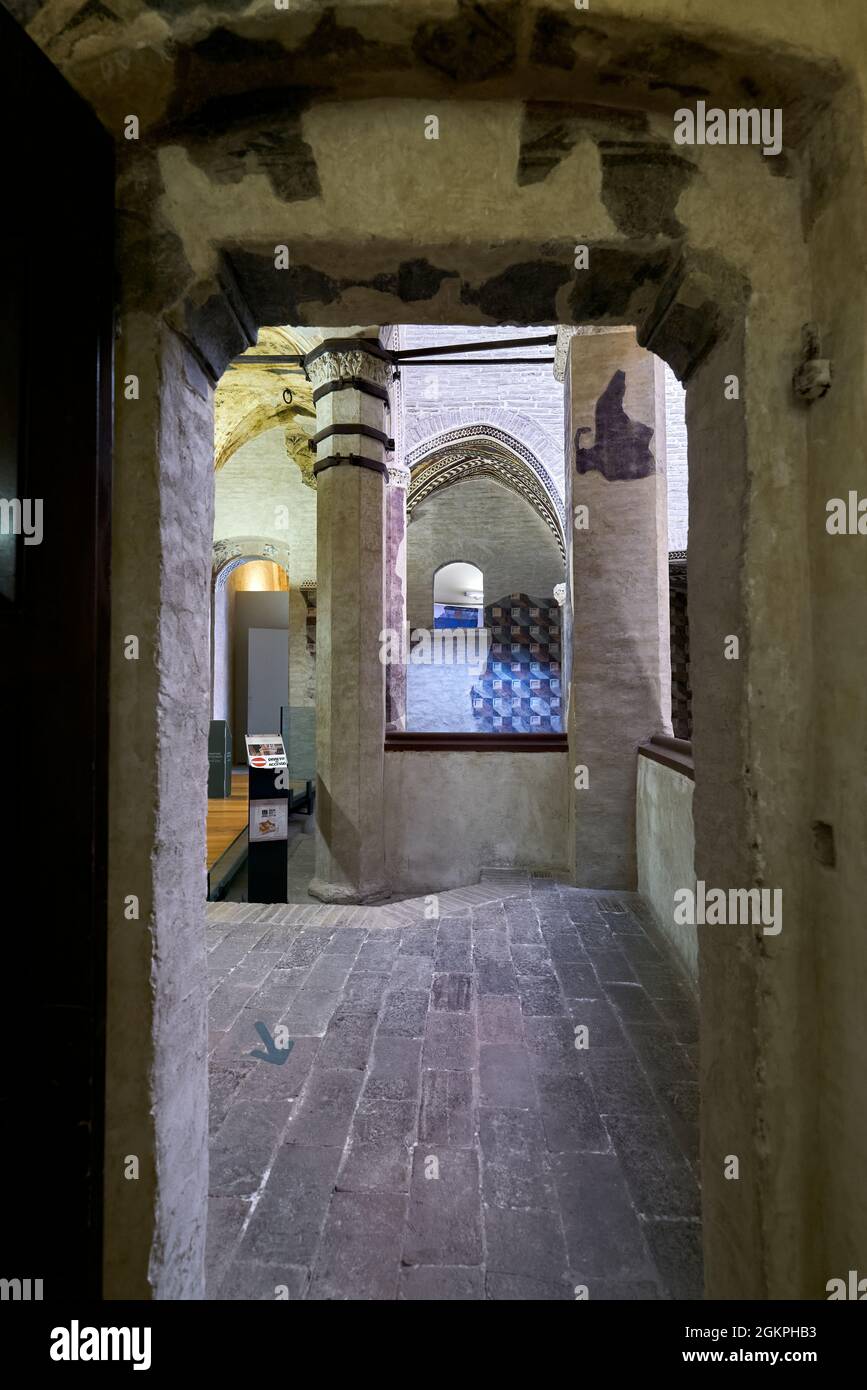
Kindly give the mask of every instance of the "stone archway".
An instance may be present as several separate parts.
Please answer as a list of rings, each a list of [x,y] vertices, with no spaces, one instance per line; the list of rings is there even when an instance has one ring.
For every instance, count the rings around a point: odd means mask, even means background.
[[[722,712],[739,703],[741,691],[738,683],[722,684],[716,674],[715,631],[721,621],[728,631],[745,626],[739,577],[740,547],[731,552],[725,572],[706,572],[692,591],[714,592],[714,610],[707,609],[704,653],[703,728],[716,730],[706,744],[704,765],[708,794],[703,809],[696,788],[697,840],[701,839],[706,881],[752,882],[753,870],[744,862],[748,854],[743,786],[729,777],[728,767],[742,765],[743,725]],[[714,411],[715,383],[720,373],[742,370],[740,335],[735,327],[744,289],[736,276],[737,294],[731,295],[732,275],[721,262],[704,260],[701,270],[688,270],[686,261],[678,262],[674,282],[665,284],[663,304],[654,304],[655,313],[639,314],[637,302],[634,307],[645,343],[677,363],[683,375],[694,376],[689,389],[700,417]],[[754,994],[751,985],[756,966],[755,960],[743,958],[739,978],[732,978],[730,954],[723,952],[715,963],[710,962],[713,946],[705,952],[708,981],[705,992],[718,1055],[728,1054],[727,1063],[740,1094],[733,1104],[740,1136],[731,1143],[731,1108],[712,1110],[705,1117],[709,1136],[717,1119],[727,1139],[716,1136],[709,1141],[739,1144],[749,1153],[758,1097],[744,1079],[754,1073],[757,1037],[753,1026]],[[693,475],[708,482],[710,493],[719,492],[724,475],[718,466],[719,450],[726,445],[727,482],[736,479],[728,502],[741,498],[747,472],[745,440],[737,432],[733,418],[712,437],[707,437],[703,462],[700,446]],[[210,470],[210,434],[206,392],[191,390],[183,406],[185,445],[190,448],[191,415],[195,423],[200,461]],[[734,1263],[724,1254],[717,1279],[724,1285],[756,1267],[752,1246],[760,1240],[759,1228],[749,1214],[742,1225],[747,1252]],[[180,341],[164,323],[154,325],[171,379],[182,379],[189,368]],[[198,1057],[191,1059],[186,1072],[185,1104],[188,1123],[197,1110],[196,1089],[205,1090],[206,1056],[202,1042]],[[704,1193],[711,1224],[727,1231],[731,1218],[722,1181],[716,1187],[710,1174]],[[196,894],[185,880],[176,907],[159,922],[160,930],[173,936],[177,912],[195,913]],[[662,278],[653,251],[648,268],[643,271],[626,254],[622,275],[633,275],[641,293],[649,282]],[[259,267],[247,287],[252,294],[267,256],[260,250],[231,253],[233,267],[246,257]],[[733,1008],[750,1021],[746,1033],[732,1033],[724,1024]],[[194,1217],[198,1227],[188,1238],[200,1249],[206,1189],[202,1185],[202,1203]],[[336,516],[332,511],[330,522],[322,506],[323,489],[319,487],[318,524],[334,527]],[[205,1141],[206,1131],[203,1113],[201,1128],[195,1127],[202,1146],[200,1174],[206,1173]],[[172,421],[180,420],[178,400],[167,406],[167,427],[171,435]],[[697,658],[694,667],[697,730],[701,663]],[[186,828],[187,853],[199,840],[194,823]],[[183,806],[187,795],[182,785],[170,790],[177,806]],[[698,565],[707,565],[712,548],[698,545]],[[144,348],[146,344],[129,337],[124,344],[127,354]],[[195,988],[198,967],[190,961],[190,983]],[[694,651],[698,657],[700,623],[695,623]],[[362,288],[356,285],[353,307],[357,310]],[[204,332],[214,327],[211,316],[201,322]],[[189,632],[197,648],[205,634]],[[718,836],[715,829],[723,823],[727,828],[725,837]],[[533,322],[542,317],[534,308],[527,321]],[[256,316],[271,312],[263,301]],[[332,319],[341,312],[332,306],[326,311]],[[189,1171],[189,1152],[183,1154],[185,1170]],[[202,995],[202,1036],[204,1040],[204,999]],[[284,303],[279,316],[286,320],[288,313]],[[234,339],[230,352],[244,345]],[[321,304],[312,311],[322,318]],[[389,319],[398,317],[390,305]],[[709,818],[702,824],[699,809]],[[753,1170],[757,1189],[760,1175]],[[602,295],[601,283],[593,293]],[[336,544],[344,538],[335,534]],[[169,1118],[161,1113],[160,1123]]]
[[[314,578],[294,584],[291,579],[289,549],[266,536],[223,537],[213,545],[213,567],[211,587],[211,688],[215,701],[222,680],[224,689],[228,678],[225,665],[231,645],[227,608],[226,587],[233,572],[250,561],[265,560],[278,566],[286,575],[288,588],[289,666],[288,694],[290,707],[307,707],[313,702],[312,689],[315,678],[315,639],[316,583]],[[217,713],[216,703],[212,708],[213,718],[228,717]]]
[[[667,305],[658,305],[649,325],[641,314],[642,331],[657,352],[666,347],[685,372],[702,360],[706,372],[710,363],[712,374],[704,378],[707,397],[699,408],[700,414],[712,404],[716,376],[724,367],[739,370],[741,361],[728,319],[715,305],[715,296],[736,315],[739,300],[725,297],[725,275],[722,289],[702,271],[698,279],[683,266],[677,273],[676,284],[666,286]],[[728,780],[727,767],[742,764],[741,741],[743,726],[729,717],[719,719],[720,737],[708,738],[704,765],[709,787],[715,787],[717,794],[710,811],[715,825],[725,821],[728,839],[712,843],[706,838],[702,843],[708,867],[703,871],[707,881],[751,881],[752,871],[739,862],[748,842],[743,829],[743,787]],[[735,1140],[748,1153],[756,1098],[753,1088],[743,1086],[743,1075],[752,1073],[755,1057],[755,1034],[751,1027],[747,1034],[725,1033],[718,1025],[738,996],[740,1012],[752,1013],[752,993],[745,979],[730,979],[730,959],[727,954],[711,969],[720,992],[714,1001],[712,984],[706,991],[711,1016],[715,1017],[714,1034],[721,1051],[728,1051],[732,1075],[739,1077],[744,1096],[736,1106],[741,1137]],[[185,1070],[184,1103],[185,1123],[193,1124],[201,1150],[194,1169],[201,1179],[201,1205],[185,1208],[194,1227],[186,1236],[194,1248],[201,1249],[206,1193],[206,1127],[203,1103],[206,1085],[204,966],[192,952],[186,967],[191,991],[201,990],[201,1034],[197,1053],[190,1057]],[[209,401],[204,379],[201,392],[191,387],[184,394],[164,403],[166,444],[171,449],[179,431],[191,462],[192,477],[203,467],[206,480],[211,474]],[[179,889],[170,911],[166,905],[154,928],[172,940],[183,930],[179,917],[194,920],[198,895],[194,887],[178,869],[189,860],[205,830],[193,821],[183,825],[183,853],[169,865],[155,864],[152,871],[164,882],[169,877]],[[149,333],[154,332],[159,342],[158,355],[164,359],[163,375],[174,382],[185,380],[191,368],[181,341],[164,322],[157,320],[145,327],[145,340],[136,339],[134,332],[124,339],[124,352],[136,356],[145,351]],[[725,574],[705,575],[704,586],[711,582],[727,632],[744,625],[739,580],[739,550],[735,550]],[[717,678],[715,657],[711,657],[712,631],[706,635],[703,727],[708,730],[716,720],[716,710],[726,709],[741,696],[738,689],[722,685]],[[318,489],[318,527],[327,526],[333,537],[332,553],[336,556],[341,546],[345,555],[347,531],[339,510],[327,504],[327,487]],[[739,497],[746,471],[744,439],[735,437],[724,441],[730,446],[726,461],[728,480],[738,478],[732,494]],[[232,266],[245,265],[258,267],[246,283],[247,292],[254,294],[264,268],[272,264],[261,247],[252,251],[231,251]],[[362,511],[356,508],[347,514],[354,553],[359,554],[370,545],[370,532],[364,527]],[[376,732],[374,703],[364,712],[369,754],[376,739],[381,761],[384,731],[384,708],[378,736]],[[191,609],[186,620],[186,641],[195,650],[202,650],[207,637]],[[718,490],[723,474],[714,467],[722,434],[711,442],[706,457],[706,476]],[[188,808],[189,790],[183,782],[164,787],[164,795],[179,811]],[[164,657],[184,671],[185,689],[188,693],[188,649],[169,654],[175,643],[167,642]],[[655,276],[653,251],[649,270],[643,275],[627,255],[622,275],[633,274],[639,287]],[[208,568],[209,538],[191,536],[190,543],[200,549],[203,585]],[[727,1229],[731,1216],[725,1204],[725,1190],[720,1182],[720,1210],[711,1219]],[[349,300],[356,312],[351,317],[367,317],[357,312],[366,292],[357,283]],[[750,1246],[758,1237],[758,1229],[749,1218],[744,1222],[744,1237]],[[349,599],[360,593],[360,587],[345,576],[341,593]],[[230,348],[223,347],[215,366],[244,345],[233,338]],[[269,302],[257,300],[259,307],[251,312],[259,319],[273,312]],[[367,576],[367,595],[372,596],[378,587],[375,573]],[[711,1179],[706,1188],[706,1200],[712,1210],[715,1190]],[[743,961],[743,973],[749,980],[755,968],[755,961]],[[160,1130],[171,1118],[161,1107],[157,1116]],[[163,709],[160,720],[174,728],[174,715]],[[204,333],[215,327],[212,314],[201,321]],[[342,311],[333,305],[324,310],[333,321]],[[189,1145],[183,1151],[184,1171],[189,1172],[190,1163]],[[166,1034],[163,1042],[170,1051],[175,1047],[175,1036]],[[430,306],[431,314],[453,313],[453,305],[445,309]],[[694,672],[696,693],[699,686],[700,661],[696,661]],[[744,1256],[740,1269],[751,1268],[752,1253]],[[362,470],[332,469],[324,475],[326,481],[330,474]],[[711,1130],[716,1114],[711,1109],[706,1121]],[[285,302],[278,315],[285,321],[289,315]],[[527,321],[536,322],[541,316],[534,308]],[[165,1173],[167,1183],[174,1172],[174,1160]],[[318,806],[333,809],[319,793]],[[729,1126],[729,1113],[719,1118],[724,1127]],[[393,320],[399,316],[391,304],[388,317]],[[320,318],[324,308],[319,304],[312,311]],[[733,1267],[729,1265],[722,1278],[729,1279]],[[377,300],[367,300],[367,309],[372,310]],[[703,390],[698,379],[690,390]],[[379,254],[387,258],[392,253],[381,248]],[[721,618],[709,615],[713,627]],[[594,293],[602,295],[602,284],[598,284]],[[165,979],[165,988],[177,988]],[[695,476],[702,476],[700,461]],[[320,563],[324,547],[318,547]],[[478,246],[472,255],[483,254]],[[694,651],[700,646],[696,635]],[[275,292],[268,287],[269,298]],[[116,1026],[123,1029],[123,1019]],[[615,263],[620,253],[614,252]]]
[[[548,431],[526,414],[487,403],[469,407],[464,405],[410,421],[405,443],[406,459],[411,466],[438,441],[459,440],[463,437],[470,437],[473,429],[477,430],[480,437],[494,439],[504,444],[524,460],[552,495],[560,495],[553,478],[561,472],[560,440],[552,437]]]
[[[228,669],[230,662],[230,635],[226,599],[226,587],[232,573],[240,566],[250,561],[263,560],[274,562],[289,577],[289,550],[277,545],[266,537],[240,537],[222,539],[213,545],[213,567],[211,589],[211,691],[215,702],[221,686],[225,686],[229,680]],[[218,713],[219,703],[212,704],[212,718],[229,718],[228,713]]]
[[[287,547],[279,545],[267,536],[239,536],[223,538],[213,543],[212,573],[214,584],[234,566],[245,561],[259,559],[271,561],[284,569],[288,577],[290,570],[289,552]]]
[[[530,505],[555,537],[565,566],[564,505],[547,470],[528,448],[496,426],[480,423],[460,427],[429,439],[413,448],[405,459],[412,472],[407,497],[407,520],[418,505],[441,490],[473,477],[489,477],[513,491]]]

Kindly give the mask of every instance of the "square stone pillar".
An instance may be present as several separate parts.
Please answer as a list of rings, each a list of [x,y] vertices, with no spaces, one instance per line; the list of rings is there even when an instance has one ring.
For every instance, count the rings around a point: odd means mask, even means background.
[[[568,723],[571,775],[570,821],[576,879],[580,886],[631,890],[636,888],[635,804],[637,746],[655,733],[670,732],[670,692],[664,382],[662,361],[639,347],[631,328],[583,332],[571,337],[566,373],[568,579],[571,599],[571,666]]]
[[[192,1300],[204,1298],[208,1185],[208,1004],[205,911],[206,891],[207,745],[210,714],[209,605],[213,526],[213,390],[197,358],[156,313],[129,308],[123,313],[115,375],[116,445],[113,489],[109,875],[107,937],[103,1289],[106,1300]],[[121,387],[128,373],[138,374],[139,397],[129,402]],[[139,639],[138,659],[125,659],[130,635]],[[138,1158],[138,1177],[129,1179],[128,1155]]]
[[[385,710],[385,667],[381,659],[381,633],[385,625],[385,495],[388,471],[384,458],[388,441],[383,427],[391,360],[373,339],[333,337],[312,351],[304,361],[313,386],[317,417],[315,474],[317,478],[316,865],[309,892],[324,901],[350,903],[376,901],[388,896],[384,862],[383,793]]]

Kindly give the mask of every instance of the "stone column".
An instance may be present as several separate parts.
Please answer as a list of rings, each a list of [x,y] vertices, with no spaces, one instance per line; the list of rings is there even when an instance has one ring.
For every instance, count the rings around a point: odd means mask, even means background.
[[[386,491],[386,628],[399,635],[397,648],[403,656],[403,635],[407,619],[406,584],[406,499],[411,475],[409,467],[393,463],[388,469],[388,485]],[[391,662],[386,669],[386,731],[398,731],[405,729],[406,720],[407,670],[405,660]]]
[[[383,799],[385,707],[385,667],[380,658],[380,635],[385,625],[385,495],[388,471],[384,458],[388,441],[383,426],[391,362],[375,340],[360,338],[329,338],[305,357],[305,366],[313,384],[317,418],[315,475],[317,479],[316,868],[309,892],[325,902],[372,902],[388,896],[384,860]]]
[[[567,501],[572,632],[568,730],[572,783],[570,813],[576,882],[585,887],[633,890],[636,886],[635,811],[637,746],[655,733],[670,731],[670,664],[668,626],[667,502],[665,471],[663,363],[639,346],[631,328],[579,333],[570,339],[567,369]]]

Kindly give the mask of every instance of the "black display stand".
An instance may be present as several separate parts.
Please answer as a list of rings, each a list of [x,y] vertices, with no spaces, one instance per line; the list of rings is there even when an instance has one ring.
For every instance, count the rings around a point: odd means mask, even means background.
[[[250,808],[254,802],[270,802],[276,808],[280,802],[289,803],[286,807],[287,819],[291,804],[291,794],[288,788],[279,788],[274,785],[280,776],[286,779],[286,769],[258,769],[250,766],[249,773],[248,829],[248,901],[258,903],[285,903],[287,899],[288,867],[288,838],[269,840],[253,840],[253,818]]]

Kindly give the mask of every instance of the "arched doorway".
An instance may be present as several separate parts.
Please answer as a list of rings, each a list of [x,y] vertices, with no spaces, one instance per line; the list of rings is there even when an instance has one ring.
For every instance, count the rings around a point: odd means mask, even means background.
[[[433,578],[433,627],[478,627],[482,625],[484,600],[484,577],[482,569],[467,560],[447,562],[435,570]]]

